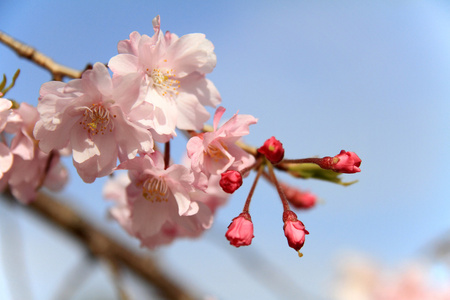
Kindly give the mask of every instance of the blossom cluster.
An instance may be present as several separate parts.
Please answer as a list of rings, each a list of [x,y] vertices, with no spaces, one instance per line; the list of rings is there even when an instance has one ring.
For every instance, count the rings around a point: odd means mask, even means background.
[[[37,108],[24,104],[19,105],[0,97],[0,132],[14,135],[8,144],[6,136],[0,144],[0,188],[9,188],[15,197],[26,204],[34,199],[38,188],[45,186],[52,189],[62,188],[67,179],[67,172],[59,163],[60,153],[71,154],[74,166],[84,183],[93,183],[98,177],[112,176],[104,188],[104,197],[115,202],[110,213],[130,235],[139,239],[142,246],[151,248],[170,243],[178,237],[196,237],[211,226],[216,209],[225,203],[230,195],[239,188],[253,169],[257,173],[242,213],[231,222],[225,237],[236,247],[249,245],[254,237],[249,205],[258,180],[262,175],[277,187],[283,207],[283,229],[290,247],[300,252],[308,232],[290,208],[289,203],[298,208],[311,208],[316,202],[315,196],[278,182],[273,169],[288,171],[301,178],[297,164],[314,163],[321,169],[339,173],[358,173],[361,161],[355,153],[343,151],[334,157],[286,160],[283,145],[273,136],[258,149],[242,146],[241,138],[249,134],[250,126],[258,122],[254,116],[235,113],[229,120],[221,121],[226,109],[221,105],[221,97],[215,85],[205,76],[215,68],[216,60],[213,44],[202,33],[188,34],[180,37],[170,32],[162,33],[159,15],[152,20],[154,34],[150,36],[134,32],[118,43],[118,54],[110,59],[107,65],[97,62],[80,77],[67,82],[55,81],[44,83],[41,88]],[[187,156],[183,163],[176,163],[171,156],[170,143],[181,130],[189,137],[186,146]],[[205,124],[211,117],[206,107],[216,108],[210,128]]]
[[[37,190],[43,186],[55,191],[59,190],[66,184],[68,177],[67,171],[60,162],[60,151],[51,151],[47,153],[40,150],[33,135],[33,129],[35,124],[40,117],[35,107],[31,106],[26,103],[22,103],[19,108],[13,108],[14,102],[4,98],[0,98],[0,129],[2,142],[0,144],[0,189],[4,190],[8,188],[12,195],[22,203],[27,204],[35,199]]]
[[[117,202],[111,213],[129,234],[140,239],[142,245],[150,248],[169,243],[176,237],[194,237],[211,226],[213,215],[217,207],[225,202],[228,196],[219,185],[222,172],[233,170],[240,171],[251,166],[255,160],[253,156],[235,145],[236,141],[249,133],[249,126],[258,122],[253,116],[236,114],[220,127],[219,122],[226,109],[219,107],[214,116],[214,126],[212,132],[203,132],[203,128],[210,115],[205,106],[217,107],[222,100],[214,84],[205,75],[212,72],[216,64],[216,57],[213,44],[202,34],[188,34],[181,37],[169,32],[162,33],[158,15],[153,21],[154,36],[132,32],[128,39],[118,42],[118,54],[110,59],[107,66],[97,62],[78,79],[67,82],[49,82],[42,85],[37,109],[41,115],[33,131],[40,147],[45,153],[66,148],[72,151],[73,163],[83,181],[90,184],[97,178],[112,174],[116,170],[128,170],[127,179],[114,178],[104,189],[105,196]],[[193,134],[187,144],[187,164],[175,164],[171,158],[169,142],[177,136],[177,130],[183,130]]]

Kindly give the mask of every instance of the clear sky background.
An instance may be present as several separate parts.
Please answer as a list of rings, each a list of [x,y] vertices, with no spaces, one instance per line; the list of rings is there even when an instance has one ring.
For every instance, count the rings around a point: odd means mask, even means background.
[[[324,201],[315,208],[298,214],[309,231],[301,259],[288,246],[282,230],[282,209],[276,191],[266,183],[259,185],[253,197],[251,212],[255,228],[255,237],[250,247],[234,249],[223,236],[230,221],[241,211],[253,178],[249,177],[218,214],[213,229],[198,240],[177,242],[154,253],[164,267],[185,285],[202,295],[212,295],[220,299],[280,299],[284,298],[329,299],[337,265],[344,263],[345,253],[363,253],[382,265],[395,268],[424,256],[435,240],[450,229],[450,170],[448,166],[450,122],[450,6],[443,1],[308,1],[25,1],[1,0],[0,5],[0,29],[62,63],[81,70],[87,63],[106,62],[117,53],[117,41],[127,39],[132,31],[153,35],[151,20],[159,13],[163,30],[169,30],[179,35],[201,31],[215,44],[218,61],[216,69],[209,76],[221,93],[228,118],[238,111],[260,118],[245,141],[257,146],[273,135],[283,142],[288,158],[335,155],[342,149],[356,152],[362,159],[362,173],[344,176],[347,181],[359,179],[356,185],[344,187],[324,182],[301,181],[282,176],[288,182],[313,191]],[[68,272],[82,260],[84,253],[78,245],[20,209],[11,210],[0,204],[1,249],[6,249],[20,230],[33,299],[50,299]],[[130,244],[138,245],[113,222],[106,220],[107,202],[101,199],[103,178],[88,186],[78,178],[68,159],[65,164],[71,171],[71,181],[61,195],[99,225],[109,229]],[[50,79],[49,74],[0,45],[0,72],[12,76],[18,67],[22,72],[16,86],[7,96],[36,105],[40,85]],[[106,299],[113,299],[115,294],[104,266],[92,266],[92,272],[77,299],[98,299],[98,292]],[[5,260],[0,259],[0,299],[11,300]],[[181,141],[174,152],[179,158],[184,150]]]

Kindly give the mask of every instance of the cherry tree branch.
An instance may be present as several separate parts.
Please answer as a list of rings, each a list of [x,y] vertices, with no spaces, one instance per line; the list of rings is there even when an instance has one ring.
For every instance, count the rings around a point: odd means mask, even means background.
[[[80,78],[83,71],[76,70],[55,62],[49,57],[45,55],[33,48],[17,40],[12,37],[1,31],[0,32],[0,42],[4,44],[10,48],[14,51],[21,57],[23,57],[50,71],[54,80],[61,80],[65,77],[74,78]]]
[[[26,207],[43,217],[47,221],[51,223],[79,241],[97,258],[127,267],[157,289],[166,299],[181,300],[185,300],[196,299],[191,294],[163,273],[158,264],[149,257],[138,254],[134,251],[123,245],[111,237],[94,226],[65,204],[41,192],[40,192],[35,200]]]

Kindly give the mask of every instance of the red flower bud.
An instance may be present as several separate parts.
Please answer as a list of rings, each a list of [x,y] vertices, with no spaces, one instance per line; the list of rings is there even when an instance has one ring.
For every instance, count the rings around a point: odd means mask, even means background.
[[[234,218],[228,228],[228,230],[225,235],[228,240],[229,240],[231,245],[236,246],[234,247],[246,246],[250,245],[253,237],[254,237],[253,232],[253,224],[251,220],[251,217],[249,213],[241,213],[238,217]]]
[[[276,164],[280,162],[283,159],[284,155],[284,149],[282,143],[274,137],[272,136],[270,139],[266,140],[264,144],[259,149],[258,147],[258,152],[265,155],[265,156],[271,163]]]
[[[291,211],[287,211],[283,213],[284,227],[283,228],[290,247],[298,251],[303,247],[305,240],[305,235],[310,233],[305,229],[304,224],[298,220],[296,214]]]
[[[361,159],[353,152],[348,152],[342,149],[339,154],[333,157],[325,157],[321,159],[319,166],[325,169],[330,169],[336,172],[343,173],[355,173],[361,171],[359,167],[361,163]]]
[[[219,182],[220,185],[225,192],[231,194],[239,188],[243,183],[242,177],[240,173],[237,171],[229,170],[221,174],[221,178]]]
[[[341,150],[341,152],[333,158],[338,158],[338,162],[333,165],[332,170],[342,173],[354,173],[359,172],[361,171],[359,167],[361,163],[361,159],[353,152],[346,152],[345,150]]]
[[[302,191],[294,187],[289,186],[285,184],[280,184],[282,188],[287,199],[292,206],[299,209],[308,209],[314,206],[315,206],[316,202],[317,202],[317,198],[315,195],[311,193],[306,191]]]

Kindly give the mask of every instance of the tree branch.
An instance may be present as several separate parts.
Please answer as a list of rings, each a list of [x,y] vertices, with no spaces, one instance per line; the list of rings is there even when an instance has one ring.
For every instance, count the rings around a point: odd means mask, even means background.
[[[162,272],[159,266],[149,257],[137,254],[114,239],[98,229],[66,205],[41,192],[40,191],[35,201],[24,207],[36,212],[45,219],[78,240],[81,243],[96,257],[108,261],[115,261],[127,267],[156,288],[165,299],[182,300],[196,299],[188,292]]]
[[[76,70],[54,62],[51,58],[45,55],[33,48],[17,40],[12,37],[1,31],[0,32],[0,42],[1,42],[13,50],[21,57],[23,57],[50,71],[54,80],[62,81],[63,77],[76,78],[80,78],[83,71]]]

